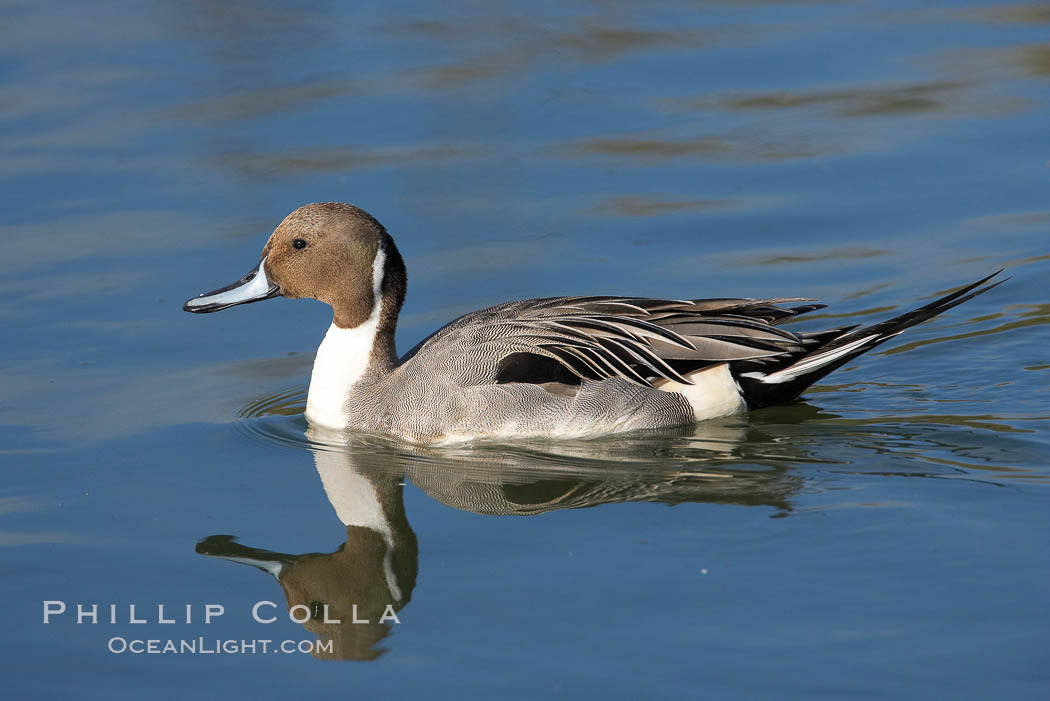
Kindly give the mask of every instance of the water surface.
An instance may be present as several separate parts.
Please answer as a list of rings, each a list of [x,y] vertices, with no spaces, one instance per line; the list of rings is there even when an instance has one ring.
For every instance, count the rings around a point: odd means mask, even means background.
[[[697,696],[716,698],[1045,698],[1050,684],[1050,491],[1050,287],[1050,130],[1050,15],[1040,3],[733,3],[729,2],[391,3],[365,11],[330,2],[15,2],[0,4],[1,313],[6,341],[0,385],[0,539],[6,624],[0,640],[10,698],[244,697],[368,694],[478,698]],[[459,313],[509,299],[561,294],[817,297],[833,306],[795,323],[800,330],[879,320],[1005,266],[1011,281],[833,373],[801,403],[670,432],[589,441],[419,449],[368,436],[339,439],[312,434],[301,416],[313,351],[330,318],[319,303],[274,301],[202,317],[181,313],[182,300],[230,281],[254,265],[266,236],[287,212],[308,201],[359,203],[387,225],[407,260],[410,288],[398,335],[404,350]],[[331,641],[317,654],[114,654],[110,639]],[[290,622],[287,607],[324,610],[344,623]],[[75,623],[75,604],[100,604],[100,623]],[[42,601],[64,600],[71,611],[43,625]],[[250,614],[261,600],[278,621],[261,625]],[[157,604],[180,613],[176,624],[158,623]],[[205,625],[205,605],[224,605],[226,614]],[[129,604],[149,621],[129,623]]]

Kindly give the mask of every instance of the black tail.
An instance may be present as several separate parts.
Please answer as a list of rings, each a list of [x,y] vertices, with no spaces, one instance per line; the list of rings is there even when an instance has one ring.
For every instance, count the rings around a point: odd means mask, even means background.
[[[981,286],[1004,271],[1000,270],[993,274],[919,308],[883,322],[861,328],[854,327],[801,335],[807,345],[817,342],[816,347],[786,359],[776,367],[741,373],[737,378],[749,407],[753,409],[789,402],[799,397],[804,390],[817,381],[854,358],[872,349],[909,328],[932,318],[1001,284],[1004,280],[982,287]]]

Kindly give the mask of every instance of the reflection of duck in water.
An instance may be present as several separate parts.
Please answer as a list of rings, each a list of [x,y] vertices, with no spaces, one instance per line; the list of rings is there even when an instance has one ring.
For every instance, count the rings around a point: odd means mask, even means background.
[[[310,428],[315,464],[328,498],[346,529],[346,542],[335,552],[294,555],[241,545],[230,536],[218,535],[203,539],[196,548],[199,553],[255,566],[275,576],[283,589],[288,609],[305,605],[312,613],[304,627],[324,642],[332,641],[331,651],[318,656],[369,661],[385,652],[378,646],[392,630],[393,622],[380,620],[392,610],[396,615],[410,600],[418,573],[418,545],[403,506],[403,480],[406,475],[424,492],[450,507],[487,515],[525,515],[627,501],[700,502],[771,506],[788,511],[788,498],[801,481],[784,468],[706,470],[704,463],[654,457],[677,444],[666,438],[642,437],[602,443],[582,442],[542,445],[543,451],[528,446],[414,450],[370,439],[336,438],[342,445],[321,445],[320,441],[334,437]],[[678,444],[726,458],[748,430],[743,426],[714,422],[683,433]],[[669,462],[679,465],[675,470],[660,466]]]
[[[284,592],[289,610],[298,605],[309,607],[311,614],[304,627],[324,642],[332,641],[331,652],[318,654],[337,659],[372,660],[385,651],[376,647],[392,630],[392,617],[408,603],[415,585],[418,562],[417,540],[405,516],[401,477],[393,472],[355,469],[349,453],[329,450],[314,451],[315,463],[330,501],[346,528],[346,542],[334,552],[293,555],[240,545],[231,536],[212,536],[201,541],[196,548],[199,553],[252,565],[270,573],[278,580]]]
[[[695,502],[769,506],[789,512],[788,496],[798,488],[800,480],[783,467],[752,465],[744,469],[724,464],[753,431],[738,421],[717,420],[679,430],[677,438],[641,436],[597,443],[592,441],[564,442],[542,445],[542,452],[518,446],[511,453],[507,447],[477,446],[467,449],[446,448],[413,450],[406,474],[412,483],[433,498],[453,508],[487,515],[532,515],[560,509],[581,508],[631,501],[673,504]],[[677,448],[684,452],[677,460],[674,453]]]

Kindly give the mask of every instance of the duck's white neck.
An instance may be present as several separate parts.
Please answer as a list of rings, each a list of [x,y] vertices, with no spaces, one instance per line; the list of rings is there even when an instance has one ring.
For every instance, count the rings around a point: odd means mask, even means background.
[[[311,424],[339,430],[347,428],[349,417],[348,403],[351,390],[364,374],[369,366],[378,326],[378,315],[359,326],[348,329],[340,328],[333,323],[328,330],[316,353],[307,400],[306,417]]]
[[[307,400],[306,418],[313,425],[339,430],[347,429],[349,422],[349,399],[353,387],[364,376],[373,358],[373,352],[379,327],[382,305],[381,290],[385,255],[381,247],[377,252],[373,265],[373,308],[367,320],[354,328],[340,328],[333,321],[316,353]]]

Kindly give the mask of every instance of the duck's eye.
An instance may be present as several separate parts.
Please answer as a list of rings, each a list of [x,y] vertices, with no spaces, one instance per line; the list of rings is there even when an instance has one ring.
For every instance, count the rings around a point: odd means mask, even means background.
[[[305,248],[307,246],[307,242],[301,238],[297,238],[292,241],[293,248],[300,250]]]

